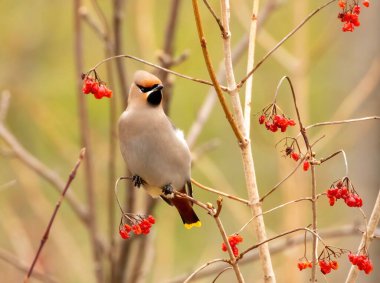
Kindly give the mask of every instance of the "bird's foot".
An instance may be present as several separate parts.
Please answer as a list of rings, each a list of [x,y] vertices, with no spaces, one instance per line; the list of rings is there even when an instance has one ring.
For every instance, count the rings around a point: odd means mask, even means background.
[[[137,175],[133,175],[132,177],[132,181],[135,187],[140,188],[140,186],[144,185],[146,183],[141,177]]]
[[[162,192],[165,197],[169,199],[172,198],[174,198],[174,190],[171,184],[167,184],[162,187]]]

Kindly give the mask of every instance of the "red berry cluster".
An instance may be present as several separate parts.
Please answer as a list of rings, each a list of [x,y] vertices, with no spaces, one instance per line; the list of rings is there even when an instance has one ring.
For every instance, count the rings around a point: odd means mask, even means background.
[[[331,270],[337,270],[338,268],[338,262],[334,260],[330,261],[324,260],[319,260],[319,265],[320,269],[323,274],[327,274],[331,272]]]
[[[312,262],[308,261],[304,261],[302,262],[298,262],[297,267],[298,265],[299,270],[301,271],[307,268],[312,268]]]
[[[86,94],[92,93],[96,99],[100,99],[104,97],[111,98],[112,96],[112,90],[108,89],[104,83],[97,79],[90,76],[84,76],[83,79],[83,84],[82,91],[85,95]]]
[[[133,218],[129,216],[127,216],[128,221],[129,220],[130,224],[126,224],[122,225],[122,222],[119,228],[119,232],[120,236],[124,239],[126,239],[130,238],[130,232],[132,232],[136,235],[144,234],[145,235],[150,233],[150,229],[155,222],[154,216],[150,215],[146,218],[142,218],[141,216],[136,217],[138,218]]]
[[[355,255],[351,253],[349,253],[348,256],[349,260],[352,264],[357,266],[359,270],[362,270],[367,274],[371,273],[373,270],[373,265],[371,261],[368,257],[367,255]]]
[[[355,28],[356,27],[360,26],[359,15],[361,11],[361,8],[357,0],[351,1],[343,0],[339,0],[338,5],[342,10],[338,15],[339,20],[344,23],[342,30],[344,32],[353,32]],[[369,7],[369,1],[366,0],[362,2],[363,6],[368,7]],[[347,3],[347,2],[351,2],[352,3]]]
[[[272,115],[268,115],[264,113],[259,118],[259,123],[261,124],[265,124],[266,129],[272,132],[277,132],[280,128],[281,132],[285,132],[288,126],[295,126],[296,124],[294,120],[288,118],[283,115],[277,115],[279,114]]]
[[[237,234],[235,234],[230,236],[229,235],[228,240],[234,255],[236,258],[239,254],[239,251],[237,247],[237,244],[241,243],[243,241],[243,237]],[[225,243],[222,243],[222,251],[227,251],[227,247]]]
[[[338,199],[343,199],[347,206],[352,207],[361,207],[363,204],[362,198],[357,194],[353,188],[350,191],[349,186],[351,185],[349,179],[344,177],[343,181],[339,181],[334,185],[333,183],[330,188],[330,189],[327,190],[326,194],[329,200],[330,207],[331,206],[333,206]]]

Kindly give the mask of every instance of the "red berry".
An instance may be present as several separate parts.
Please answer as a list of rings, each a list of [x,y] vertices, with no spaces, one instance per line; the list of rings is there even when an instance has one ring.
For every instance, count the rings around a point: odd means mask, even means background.
[[[288,125],[291,126],[295,126],[296,124],[296,123],[293,119],[289,119],[287,122]]]
[[[92,88],[93,80],[89,78],[85,78],[87,79],[84,79],[83,88],[82,86],[82,91],[84,94],[88,94],[90,93]]]
[[[294,161],[298,161],[300,157],[298,153],[293,152],[291,153],[291,157]]]
[[[330,196],[329,201],[330,206],[334,206],[336,200],[335,197],[331,197]]]
[[[235,246],[233,246],[231,247],[234,255],[236,258],[239,254],[239,251],[237,247]]]
[[[361,10],[360,6],[356,5],[355,7],[354,5],[353,12],[354,14],[359,15],[360,13],[360,8]]]
[[[344,1],[340,0],[338,3],[339,7],[343,9],[345,8],[346,4]]]
[[[105,91],[105,97],[111,98],[113,93],[112,90],[111,90],[106,87],[105,88],[106,93]]]
[[[277,132],[278,128],[276,124],[271,124],[269,128],[269,130],[273,132]]]
[[[225,243],[222,243],[222,251],[226,251],[225,252],[227,251],[227,247]]]
[[[368,0],[366,0],[362,2],[363,6],[368,7],[369,7],[370,3]]]
[[[126,224],[124,226],[124,230],[127,230],[125,231],[129,232],[133,229],[132,228],[130,225]]]
[[[352,195],[350,196],[345,199],[345,203],[350,207],[354,207],[356,203],[356,200],[355,199]]]
[[[136,235],[140,235],[142,232],[141,227],[137,224],[138,225],[134,225],[132,226],[132,230]]]
[[[265,115],[261,115],[259,118],[259,124],[263,124],[264,123],[266,119]]]
[[[99,84],[98,82],[94,82],[91,87],[91,94],[92,92],[95,96],[96,95],[99,89]]]
[[[270,130],[270,128],[272,124],[270,121],[266,121],[265,124],[266,129],[269,130]]]
[[[297,267],[298,265],[298,267],[301,272],[304,268],[304,263],[302,262],[298,262]]]
[[[127,239],[131,236],[129,234],[126,230],[122,229],[124,230],[119,230],[119,232],[120,236],[124,239]]]
[[[306,160],[303,164],[303,170],[306,171],[310,168],[310,163],[307,161]]]
[[[155,218],[151,215],[149,215],[147,219],[151,224],[155,224]]]
[[[101,84],[98,89],[97,93],[95,94],[94,92],[95,97],[100,99],[100,98],[104,97],[106,93],[106,89],[104,85]]]
[[[330,261],[330,263],[329,263],[331,268],[334,270],[337,270],[339,266],[337,261]]]

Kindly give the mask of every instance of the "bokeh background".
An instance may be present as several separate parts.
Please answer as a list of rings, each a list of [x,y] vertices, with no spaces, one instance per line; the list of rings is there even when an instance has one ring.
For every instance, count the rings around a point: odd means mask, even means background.
[[[343,33],[337,15],[339,10],[335,2],[319,13],[276,52],[255,74],[253,82],[252,125],[251,139],[260,194],[265,193],[292,170],[295,162],[282,156],[275,144],[285,135],[271,133],[258,125],[256,114],[272,100],[278,82],[283,75],[290,76],[296,88],[302,119],[306,125],[318,122],[379,115],[380,70],[379,3],[372,0],[370,9],[362,9],[360,26],[352,33]],[[74,27],[76,1],[5,1],[0,2],[2,28],[0,34],[0,93],[10,93],[10,103],[4,125],[28,152],[65,180],[75,162],[82,143],[78,105],[78,76],[74,46],[78,30]],[[89,95],[83,98],[88,109],[89,139],[93,164],[93,181],[95,193],[95,211],[91,216],[98,224],[95,232],[82,223],[68,204],[64,202],[36,268],[37,272],[47,274],[58,282],[95,282],[91,234],[96,233],[110,249],[101,257],[106,281],[111,283],[109,257],[117,258],[124,245],[118,237],[119,213],[109,180],[110,144],[115,148],[115,178],[126,174],[117,143],[110,142],[110,132],[116,125],[110,119],[110,107],[117,118],[123,110],[123,96],[115,60],[111,65],[113,80],[107,84],[114,92],[113,102],[108,99],[97,100]],[[53,186],[13,154],[10,146],[0,137],[0,266],[1,282],[20,282],[26,273],[20,269],[31,263],[59,195]],[[132,240],[127,266],[118,266],[126,272],[123,282],[167,282],[191,271],[209,260],[227,256],[221,250],[221,237],[212,218],[196,207],[203,223],[202,229],[185,230],[175,210],[160,200],[153,212],[157,222],[148,238]],[[121,53],[133,55],[157,64],[165,43],[165,35],[173,3],[179,4],[173,44],[173,57],[188,54],[187,59],[172,68],[176,71],[198,78],[209,79],[198,40],[190,1],[144,0],[125,2],[117,11],[121,16]],[[314,148],[318,157],[325,157],[343,148],[347,155],[349,176],[364,201],[363,211],[369,216],[380,186],[379,122],[373,121],[317,128],[309,132],[312,141],[326,135]],[[215,104],[199,136],[191,145],[196,159],[193,165],[192,177],[208,186],[246,198],[243,170],[238,146],[219,104]],[[325,1],[267,1],[260,2],[260,11],[273,4],[258,34],[256,55],[257,61],[308,14]],[[174,123],[188,134],[209,91],[207,86],[170,75],[173,86],[169,114]],[[104,41],[83,16],[105,31],[93,1],[81,1],[83,63],[83,73],[106,57]],[[310,203],[299,203],[276,211],[265,216],[268,236],[273,236],[284,231],[311,224]],[[318,223],[321,231],[363,223],[361,213],[338,202],[332,209],[323,196],[318,203]],[[287,248],[272,256],[278,282],[308,282],[310,273],[297,271],[296,263],[304,254],[303,244]],[[299,171],[264,202],[262,209],[266,210],[285,202],[310,194],[310,174]],[[232,42],[235,47],[248,32],[252,1],[239,0],[231,2],[231,20]],[[222,61],[223,50],[220,32],[214,20],[200,0],[208,45],[216,70]],[[250,217],[250,210],[239,203],[225,199],[221,217],[228,234],[236,232]],[[318,192],[322,192],[345,174],[344,159],[339,155],[317,169]],[[369,276],[360,274],[358,282],[380,282],[380,243],[376,239],[369,249],[376,270]],[[81,166],[70,190],[83,205],[87,206],[85,169]],[[360,242],[360,234],[326,239],[329,244],[355,250]],[[260,265],[256,260],[241,266],[244,275],[249,282],[261,282]],[[289,116],[296,117],[288,87],[284,86],[280,91],[278,103]],[[348,261],[344,255],[339,261],[340,268],[327,276],[326,282],[343,282],[349,268]],[[133,72],[138,69],[153,71],[151,67],[129,60],[122,60],[126,82],[130,83]],[[114,38],[112,30],[115,1],[99,1],[99,7],[105,14],[110,29],[109,38]],[[133,212],[144,212],[147,202],[145,192],[136,190]],[[236,79],[243,78],[246,67],[246,48],[235,65]],[[215,203],[216,196],[195,187],[195,197],[203,201]],[[256,242],[250,226],[243,234],[242,250]],[[133,263],[143,256],[142,272],[135,281],[130,277],[136,268]],[[218,282],[234,282],[233,272],[229,271],[219,277]],[[109,70],[103,65],[97,70],[104,81],[109,79]],[[129,193],[122,184],[119,197],[123,203]],[[213,274],[196,282],[211,282],[217,274]],[[209,2],[219,14],[219,1]],[[291,129],[289,135],[297,135],[297,129]],[[319,282],[325,282],[319,272]],[[144,241],[145,251],[141,250]]]

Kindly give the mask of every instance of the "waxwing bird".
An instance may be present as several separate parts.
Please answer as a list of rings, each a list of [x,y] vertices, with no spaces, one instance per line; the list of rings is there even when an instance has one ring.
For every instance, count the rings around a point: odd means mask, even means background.
[[[192,196],[192,188],[190,179],[191,163],[191,154],[181,131],[175,128],[164,112],[162,105],[162,82],[155,76],[145,71],[137,71],[134,76],[134,81],[131,85],[128,100],[128,106],[119,119],[119,136],[121,153],[132,176],[132,181],[135,187],[142,187],[153,197],[162,197],[167,203],[176,207],[186,228],[200,227],[201,223],[193,210],[191,201],[176,196],[172,191],[175,190]]]

